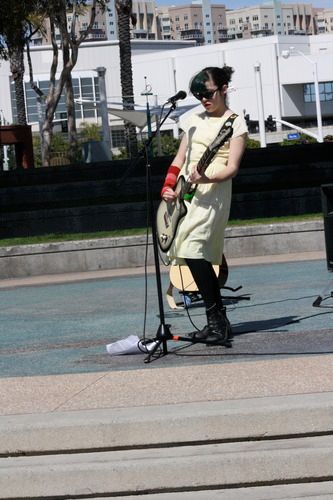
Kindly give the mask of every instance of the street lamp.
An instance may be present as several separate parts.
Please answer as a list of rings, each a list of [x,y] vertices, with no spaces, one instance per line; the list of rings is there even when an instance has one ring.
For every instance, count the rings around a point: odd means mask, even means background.
[[[315,95],[316,108],[317,124],[318,134],[317,139],[319,143],[323,142],[322,118],[321,109],[319,89],[318,72],[317,62],[313,60],[300,51],[295,49],[295,48],[291,46],[289,50],[283,50],[281,53],[282,57],[289,58],[292,53],[296,53],[302,56],[307,61],[312,64],[313,68],[314,83]]]
[[[111,146],[112,148],[108,116],[107,102],[105,77],[106,69],[105,67],[98,67],[94,70],[98,73],[98,80],[100,97],[100,101],[99,101],[101,117],[102,125],[103,141],[105,145],[105,149],[109,158],[111,159]]]

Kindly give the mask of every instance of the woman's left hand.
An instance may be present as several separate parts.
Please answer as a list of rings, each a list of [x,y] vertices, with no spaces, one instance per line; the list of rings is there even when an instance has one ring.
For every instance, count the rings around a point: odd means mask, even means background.
[[[188,179],[189,182],[193,184],[199,184],[208,183],[212,182],[204,173],[200,174],[197,169],[197,166],[193,167]]]

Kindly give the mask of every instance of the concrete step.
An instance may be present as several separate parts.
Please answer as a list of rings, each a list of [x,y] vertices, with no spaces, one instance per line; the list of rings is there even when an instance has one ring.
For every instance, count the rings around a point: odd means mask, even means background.
[[[281,498],[333,498],[333,392],[291,396],[157,406],[47,413],[36,415],[13,415],[0,417],[0,499],[40,499],[110,497],[126,498],[132,495],[144,495],[146,500],[163,500],[182,499],[201,500],[217,498],[254,500]],[[293,489],[282,489],[280,483]]]
[[[333,392],[322,393],[208,402],[201,402],[129,408],[116,408],[92,410],[4,416],[0,417],[0,456],[10,455],[57,452],[121,449],[131,447],[173,445],[183,443],[203,443],[291,436],[327,433],[333,433]]]
[[[333,496],[333,481],[329,482],[303,483],[294,484],[265,486],[227,489],[205,490],[185,492],[165,493],[148,494],[144,496],[144,500],[180,500],[283,500],[287,499],[300,500],[308,499],[315,500],[332,500]],[[133,500],[133,496],[118,496],[116,497],[103,497],[103,500]],[[93,500],[98,500],[96,496]],[[77,500],[83,500],[82,498]]]
[[[333,468],[333,435],[245,442],[219,443],[204,445],[161,447],[100,452],[12,457],[0,459],[0,498],[12,499],[23,498],[67,498],[90,495],[102,496],[141,494],[153,492],[162,492],[248,486],[266,484],[312,481],[331,480]]]

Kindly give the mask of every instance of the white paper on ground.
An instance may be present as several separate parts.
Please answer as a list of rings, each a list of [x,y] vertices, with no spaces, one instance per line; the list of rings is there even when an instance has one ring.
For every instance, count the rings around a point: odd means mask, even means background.
[[[131,335],[123,339],[119,340],[113,343],[106,345],[106,350],[110,355],[114,355],[133,354],[146,353],[152,350],[152,348],[156,345],[156,341],[152,341],[144,345],[137,335]]]

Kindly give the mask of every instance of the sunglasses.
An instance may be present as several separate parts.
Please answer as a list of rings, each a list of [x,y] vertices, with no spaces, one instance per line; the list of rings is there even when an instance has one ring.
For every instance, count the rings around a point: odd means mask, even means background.
[[[218,88],[214,90],[207,90],[203,92],[192,92],[193,96],[197,99],[201,101],[204,97],[207,100],[209,100],[213,98],[215,93],[219,90]]]

